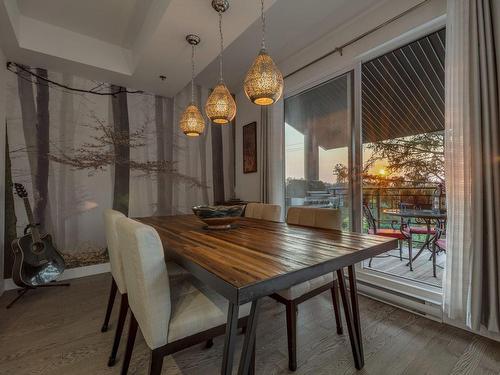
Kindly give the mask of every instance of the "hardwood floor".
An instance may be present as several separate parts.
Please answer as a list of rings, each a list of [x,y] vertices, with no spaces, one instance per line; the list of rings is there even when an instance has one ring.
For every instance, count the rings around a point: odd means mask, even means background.
[[[355,371],[347,335],[337,336],[330,295],[326,293],[300,305],[298,320],[298,374],[326,375],[333,374],[500,374],[500,343],[414,315],[385,304],[361,297],[360,303],[366,365],[362,371]],[[109,290],[110,275],[106,274],[73,280],[71,287],[33,291],[9,311],[3,307],[15,296],[16,292],[5,293],[0,299],[0,374],[18,375],[31,374],[119,374],[125,340],[121,342],[116,366],[112,369],[106,366],[112,343],[120,299],[116,300],[108,333],[100,333]],[[266,298],[259,321],[257,344],[257,374],[288,374],[285,310],[284,306]],[[162,374],[205,375],[218,374],[224,337],[214,340],[215,345],[209,350],[200,345],[165,358]],[[129,374],[146,374],[149,355],[143,339],[138,335]],[[242,339],[242,335],[238,339],[237,353],[241,351]]]
[[[431,254],[426,249],[413,263],[413,271],[410,271],[409,267],[406,265],[408,261],[408,250],[406,246],[403,249],[403,261],[400,261],[399,256],[399,250],[393,250],[386,253],[383,256],[374,258],[372,262],[372,269],[377,270],[401,277],[426,283],[441,288],[442,284],[443,271],[446,263],[446,254],[442,253],[438,254],[436,260],[436,264],[441,267],[436,268],[436,277],[433,276],[432,266],[432,262],[429,258]],[[417,245],[413,253],[414,256],[421,246]],[[369,260],[365,260],[365,267],[368,267]],[[385,257],[386,254],[393,255],[389,257]]]

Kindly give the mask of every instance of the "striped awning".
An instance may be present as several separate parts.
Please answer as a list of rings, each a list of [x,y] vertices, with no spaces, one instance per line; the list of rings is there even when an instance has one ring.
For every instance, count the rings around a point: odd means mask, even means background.
[[[444,129],[444,70],[445,48],[445,28],[407,45],[363,64],[362,69],[362,109],[363,143],[367,143],[408,136],[422,133],[440,131]],[[344,75],[285,100],[285,121],[300,132],[314,134],[321,148],[328,150],[347,146],[349,130],[347,124],[350,109],[348,105],[348,76]]]
[[[363,142],[366,143],[430,132],[440,131],[444,129],[444,87],[445,73],[444,69],[445,53],[445,28],[439,31],[375,59],[363,64],[362,71],[362,104]]]

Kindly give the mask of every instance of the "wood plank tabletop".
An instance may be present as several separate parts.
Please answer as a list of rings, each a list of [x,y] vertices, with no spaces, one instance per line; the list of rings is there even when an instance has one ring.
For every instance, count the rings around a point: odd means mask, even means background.
[[[226,231],[209,230],[203,229],[204,225],[195,215],[181,215],[175,216],[135,218],[139,221],[156,229],[161,239],[167,255],[235,303],[241,304],[291,286],[370,258],[397,247],[397,240],[373,235],[292,225],[247,218],[240,218],[237,228]]]

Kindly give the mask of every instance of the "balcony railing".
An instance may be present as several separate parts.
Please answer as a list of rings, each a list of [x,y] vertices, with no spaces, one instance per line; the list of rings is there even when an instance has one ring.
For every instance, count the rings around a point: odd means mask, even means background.
[[[395,209],[400,208],[401,204],[410,204],[419,209],[432,209],[432,202],[437,186],[425,186],[423,187],[386,187],[382,188],[374,187],[367,187],[363,188],[363,200],[372,211],[372,213],[378,221],[377,222],[379,226],[384,223],[389,224],[395,217],[384,214],[383,209]],[[441,199],[445,199],[444,192]]]
[[[433,197],[436,190],[437,186],[425,186],[377,187],[365,186],[363,189],[363,202],[367,204],[376,219],[379,226],[389,226],[394,217],[384,213],[384,209],[395,209],[400,208],[401,203],[412,204],[415,208],[424,209],[431,209]],[[328,207],[341,209],[348,222],[349,210],[348,188],[341,186],[339,187],[330,187],[325,190],[307,191],[304,197],[293,197],[287,196],[286,202],[288,207],[293,206],[302,205],[318,207]],[[445,199],[444,191],[441,199]]]

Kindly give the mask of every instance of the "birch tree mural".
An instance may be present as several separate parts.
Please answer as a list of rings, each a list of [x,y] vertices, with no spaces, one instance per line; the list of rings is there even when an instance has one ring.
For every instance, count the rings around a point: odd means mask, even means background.
[[[37,156],[36,127],[37,116],[31,75],[27,71],[28,67],[23,67],[27,70],[18,69],[18,74],[17,76],[19,101],[21,109],[22,125],[23,132],[25,143],[25,149],[29,163],[29,172],[32,176],[31,181],[34,184],[37,168]]]
[[[165,148],[165,156],[157,160],[174,160],[174,148],[176,145],[176,141],[174,137],[174,100],[171,98],[162,97],[163,105],[163,123],[162,127],[164,130],[164,137],[163,144]],[[174,203],[174,196],[175,182],[170,175],[163,175],[164,183],[164,189],[159,189],[159,199],[165,199],[165,215],[171,215],[175,214]],[[202,185],[205,185],[202,180]]]
[[[78,233],[74,220],[69,220],[70,216],[75,213],[74,208],[77,201],[75,191],[74,174],[71,172],[70,167],[64,164],[57,164],[58,180],[56,191],[58,199],[51,203],[57,203],[56,216],[56,227],[58,228],[56,242],[63,246],[67,246],[67,237],[71,237],[73,241],[78,241]],[[59,141],[63,148],[72,148],[74,144],[75,130],[74,125],[75,121],[74,100],[74,95],[62,95],[60,113]],[[63,84],[67,86],[74,86],[73,77],[68,74],[63,74]]]
[[[122,92],[112,97],[113,130],[113,136],[112,136],[114,152],[114,167],[113,200],[113,209],[119,211],[128,216],[129,206],[130,162],[130,145],[129,122],[127,94]],[[115,91],[120,87],[112,86],[112,90]]]
[[[199,146],[199,150],[201,170],[201,181],[203,185],[207,185],[207,162],[206,164],[207,156],[207,152],[206,152],[208,136],[208,132],[206,131],[198,137]],[[196,97],[198,108],[201,108],[203,103],[202,96],[202,90],[200,86],[196,86]],[[202,188],[202,203],[206,205],[209,204],[208,188]]]
[[[155,96],[155,117],[157,148],[157,160],[173,160],[173,139],[174,135],[173,130],[173,103],[172,99],[159,96]],[[170,215],[174,212],[172,211],[173,197],[173,182],[170,175],[166,174],[158,175],[158,196],[157,215]]]
[[[48,156],[50,152],[49,141],[50,130],[49,125],[50,118],[49,113],[49,89],[48,84],[43,80],[48,78],[48,72],[44,69],[36,69],[38,77],[36,83],[37,93],[36,100],[36,104],[37,121],[35,134],[36,138],[36,148],[37,166],[35,176],[35,186],[34,190],[36,193],[34,198],[35,204],[34,211],[35,217],[40,225],[41,232],[46,232],[49,227],[50,217],[46,215],[46,210],[48,203],[48,186],[49,164]]]
[[[192,205],[213,203],[212,138],[209,125],[205,134],[197,139],[186,138],[178,129],[177,107],[184,109],[189,95],[182,93],[170,99],[115,85],[92,81],[68,74],[63,74],[12,63],[6,67],[12,72],[7,79],[7,117],[8,147],[6,151],[6,232],[5,275],[9,276],[12,268],[10,241],[21,235],[27,224],[27,218],[22,201],[12,194],[12,182],[24,183],[42,231],[52,234],[58,249],[63,253],[68,268],[97,264],[107,261],[105,234],[103,230],[102,214],[104,209],[113,208],[133,217],[190,213]],[[217,137],[216,161],[219,186],[224,186],[220,160],[217,156],[224,146],[221,137]],[[197,87],[196,99],[202,103],[208,94],[208,89]]]
[[[13,263],[13,255],[11,251],[9,251],[12,241],[17,237],[16,228],[16,222],[17,222],[14,204],[13,187],[11,168],[11,163],[9,149],[9,140],[7,134],[6,138],[5,159],[5,213],[4,236],[4,278],[11,278],[11,267]]]

